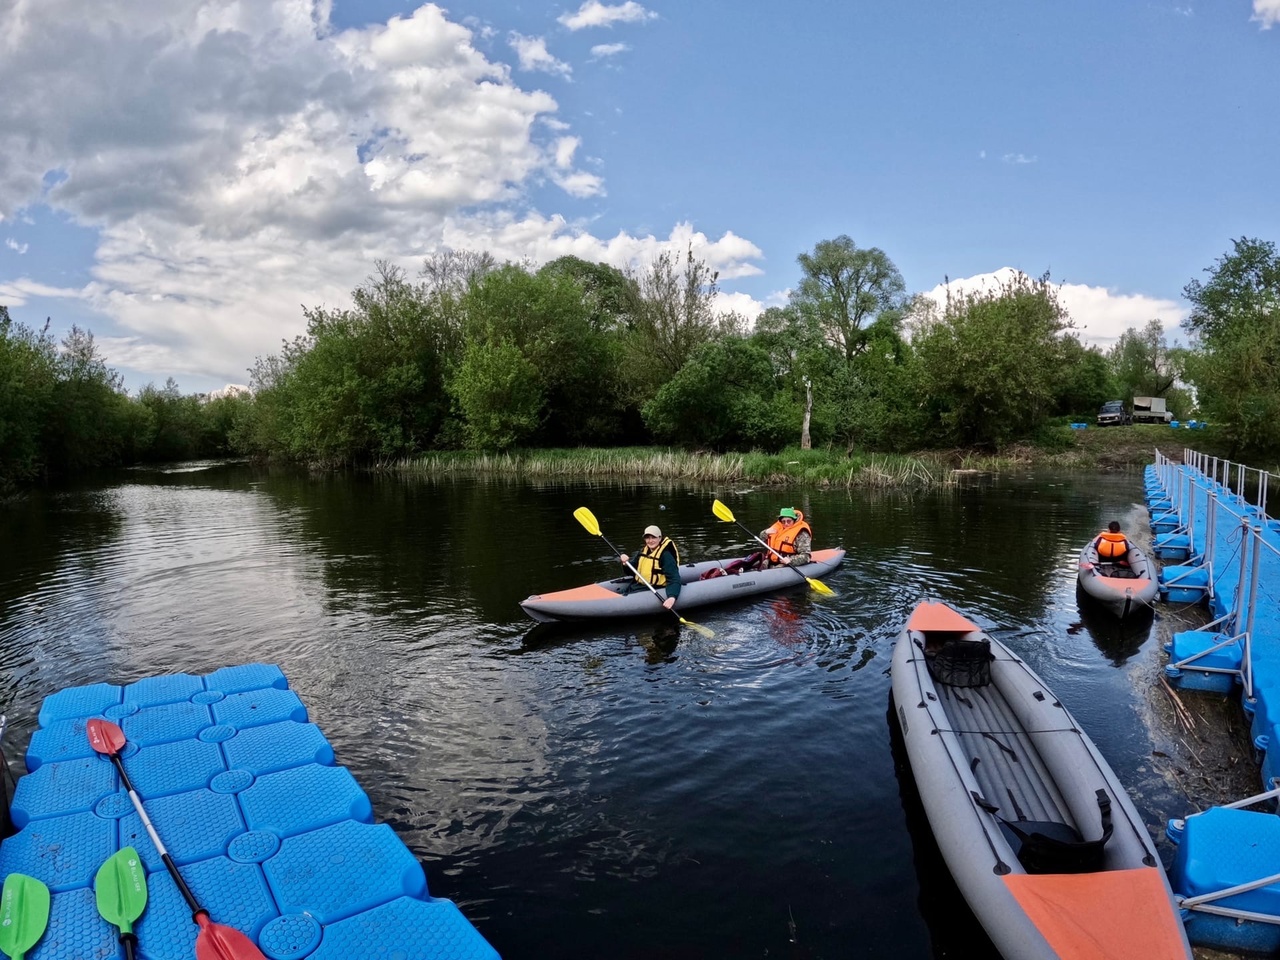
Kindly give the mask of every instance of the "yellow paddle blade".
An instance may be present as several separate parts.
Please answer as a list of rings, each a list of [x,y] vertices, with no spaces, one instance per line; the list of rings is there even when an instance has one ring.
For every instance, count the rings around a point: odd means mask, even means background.
[[[584,506],[576,509],[573,514],[580,524],[590,533],[597,536],[601,535],[601,530],[595,516],[589,509]]]
[[[677,615],[681,623],[708,639],[713,639],[716,635],[710,628],[689,621],[684,618]]]
[[[725,522],[736,522],[736,519],[732,511],[722,502],[717,499],[713,502],[713,513],[721,520]]]
[[[805,577],[809,585],[815,592],[825,596],[834,596],[835,592],[824,583],[815,579]]]

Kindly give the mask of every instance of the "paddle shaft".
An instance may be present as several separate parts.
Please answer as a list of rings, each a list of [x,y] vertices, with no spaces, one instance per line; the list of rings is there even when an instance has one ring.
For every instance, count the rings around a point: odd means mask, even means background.
[[[636,568],[631,564],[629,560],[623,560],[622,563],[633,575],[637,581],[645,586],[661,603],[663,599],[655,587],[641,576]],[[600,534],[601,538],[613,551],[621,560],[622,554],[601,532]]]
[[[203,927],[202,916],[207,922],[208,912],[198,902],[182,877],[155,829],[125,770],[118,752],[109,755],[118,772],[134,807],[140,818],[152,842],[158,851],[165,866],[192,912],[192,920]],[[126,951],[130,952],[130,947],[126,946]],[[122,935],[121,942],[125,942]]]
[[[769,553],[781,560],[783,559],[782,555],[772,548],[753,531],[735,518],[734,522],[765,548]],[[789,564],[779,564],[790,569],[807,582],[811,579],[800,572],[797,568],[793,567]]]

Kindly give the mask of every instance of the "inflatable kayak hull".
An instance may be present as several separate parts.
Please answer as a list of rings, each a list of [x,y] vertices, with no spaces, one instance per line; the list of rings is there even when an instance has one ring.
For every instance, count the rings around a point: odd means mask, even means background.
[[[1017,656],[945,604],[923,603],[911,614],[895,645],[891,671],[895,714],[927,817],[943,856],[966,902],[1006,960],[1191,958],[1190,949],[1152,840],[1125,790],[1089,738],[1048,688]]]
[[[792,588],[806,587],[805,577],[819,580],[842,563],[845,551],[839,548],[813,551],[810,563],[795,569],[783,567],[725,575],[703,580],[703,574],[724,568],[717,560],[681,566],[682,588],[674,610],[681,612],[716,603]],[[540,622],[575,621],[655,615],[660,612],[660,601],[632,577],[627,576],[557,592],[530,596],[520,604],[530,617]]]
[[[1131,543],[1128,552],[1128,567],[1099,563],[1095,537],[1087,543],[1080,553],[1078,568],[1078,579],[1081,589],[1101,607],[1119,618],[1134,617],[1150,613],[1158,593],[1158,582],[1155,565],[1140,548]]]

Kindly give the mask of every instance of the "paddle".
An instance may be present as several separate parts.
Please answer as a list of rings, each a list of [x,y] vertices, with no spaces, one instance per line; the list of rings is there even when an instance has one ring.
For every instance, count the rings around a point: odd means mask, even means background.
[[[118,851],[102,864],[95,877],[96,904],[102,918],[120,930],[119,941],[124,948],[126,960],[134,960],[137,938],[131,925],[141,917],[147,903],[148,893],[145,872],[136,849],[130,846]]]
[[[192,912],[192,919],[200,928],[196,943],[197,960],[265,960],[264,955],[245,934],[234,928],[212,922],[208,913],[198,902],[185,882],[159,837],[127,775],[120,754],[127,742],[122,729],[114,723],[100,718],[93,718],[86,723],[86,730],[91,746],[97,752],[110,757],[137,813],[169,873]]]
[[[587,507],[579,507],[574,512],[574,516],[585,529],[594,536],[600,536],[621,560],[621,552],[605,538],[593,513]],[[712,638],[716,635],[712,630],[704,626],[696,624],[679,615],[673,608],[669,610],[681,623],[708,638]],[[652,584],[642,578],[634,566],[629,562],[624,561],[624,565],[631,571],[637,581],[643,584],[662,603],[662,598]]]
[[[780,555],[769,547],[768,544],[743,524],[737,521],[729,507],[717,499],[713,503],[713,512],[720,520],[737,524],[770,553],[781,559]],[[804,579],[814,591],[826,596],[834,596],[834,591],[819,580],[808,577],[800,572],[799,569],[783,564]]]
[[[5,878],[0,896],[0,951],[13,960],[20,960],[40,939],[45,932],[49,917],[51,896],[48,887],[38,879],[12,872]]]

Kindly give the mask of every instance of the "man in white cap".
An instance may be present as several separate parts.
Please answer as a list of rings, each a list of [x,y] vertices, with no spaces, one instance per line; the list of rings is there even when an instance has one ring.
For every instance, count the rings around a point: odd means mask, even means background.
[[[659,526],[651,525],[644,529],[644,545],[634,565],[642,582],[648,582],[657,589],[665,591],[664,608],[670,609],[674,606],[682,585],[679,571],[680,559],[677,547],[671,539],[663,537]],[[629,559],[628,554],[621,554],[621,560],[625,565]]]

